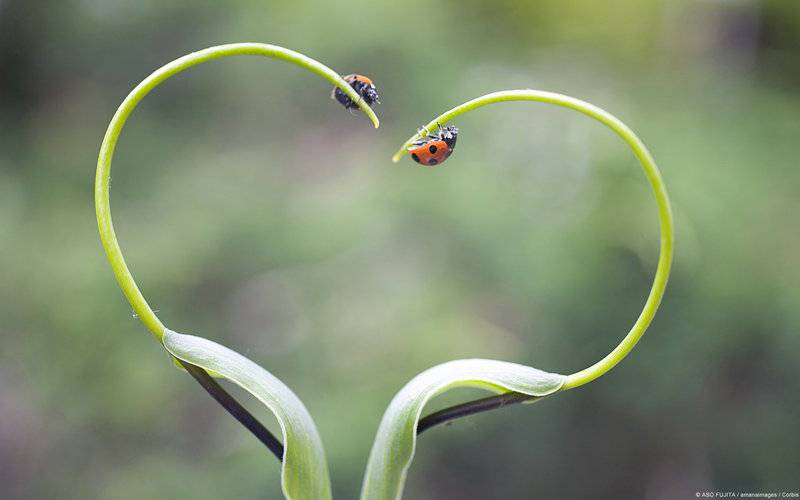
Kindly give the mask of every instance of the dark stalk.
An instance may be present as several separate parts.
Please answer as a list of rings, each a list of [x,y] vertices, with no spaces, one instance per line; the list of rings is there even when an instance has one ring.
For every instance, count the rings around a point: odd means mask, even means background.
[[[424,417],[418,422],[417,431],[417,435],[437,425],[443,424],[453,420],[471,415],[488,411],[519,403],[538,400],[544,398],[539,396],[535,396],[514,392],[509,392],[472,401],[440,410]]]
[[[283,446],[277,438],[223,388],[202,368],[185,362],[180,362],[187,371],[223,408],[245,427],[260,441],[281,461],[283,456]],[[420,419],[417,428],[417,435],[431,428],[457,419],[519,403],[538,400],[544,398],[513,392],[509,392],[476,400],[439,410]]]
[[[197,366],[181,361],[181,364],[192,377],[222,406],[238,421],[243,425],[273,453],[277,457],[279,461],[282,461],[284,448],[278,439],[267,429],[247,410],[226,391],[203,369]]]

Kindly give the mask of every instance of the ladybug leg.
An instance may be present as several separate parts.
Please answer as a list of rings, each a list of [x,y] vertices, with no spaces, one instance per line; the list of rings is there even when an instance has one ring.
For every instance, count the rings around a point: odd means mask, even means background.
[[[348,106],[348,109],[351,115],[355,115],[356,111],[360,110],[359,101],[360,103],[360,96],[358,101],[354,101],[350,100],[350,106]]]
[[[360,105],[364,97],[365,85],[364,85],[359,82],[358,81],[358,85],[354,86],[353,87],[359,97],[355,104],[356,104],[358,110],[362,109]]]
[[[420,139],[424,139],[427,137],[431,138],[431,134],[430,131],[425,127],[423,126],[417,129],[417,134],[419,135]]]
[[[358,86],[351,84],[351,86],[356,92],[359,97],[355,102],[351,100],[351,104],[350,108],[351,114],[355,114],[353,110],[359,110],[361,109],[360,104],[362,100],[363,97]]]

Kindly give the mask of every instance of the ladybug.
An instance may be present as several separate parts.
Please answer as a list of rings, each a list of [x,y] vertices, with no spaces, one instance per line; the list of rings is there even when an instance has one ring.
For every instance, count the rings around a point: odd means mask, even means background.
[[[356,74],[352,74],[342,77],[355,91],[368,106],[372,106],[375,103],[380,103],[378,94],[375,86],[371,79],[365,76]],[[359,103],[354,101],[343,91],[335,86],[330,97],[341,103],[347,109],[360,109]]]
[[[443,163],[452,153],[455,147],[459,129],[453,126],[449,126],[442,128],[440,124],[439,131],[435,134],[428,134],[426,138],[414,142],[408,150],[413,160],[422,165],[432,166]]]

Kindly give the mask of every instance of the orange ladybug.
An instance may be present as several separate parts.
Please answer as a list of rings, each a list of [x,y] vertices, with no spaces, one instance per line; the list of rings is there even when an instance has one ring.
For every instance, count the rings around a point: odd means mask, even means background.
[[[432,166],[443,163],[452,153],[455,147],[457,138],[459,132],[458,128],[451,126],[443,127],[439,126],[439,131],[435,134],[428,134],[426,138],[414,142],[408,150],[413,160],[420,164],[428,166]]]
[[[375,103],[380,103],[378,94],[375,86],[371,79],[365,76],[356,74],[352,74],[342,77],[355,91],[368,106],[372,106]],[[360,109],[358,102],[353,101],[349,96],[338,87],[334,87],[331,97],[340,103],[347,109]]]

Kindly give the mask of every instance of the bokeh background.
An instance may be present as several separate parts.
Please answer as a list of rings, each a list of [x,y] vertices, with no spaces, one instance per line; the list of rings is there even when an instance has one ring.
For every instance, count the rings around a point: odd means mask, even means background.
[[[493,105],[456,121],[462,132],[456,152],[446,165],[431,170],[388,158],[420,124],[466,100],[499,89],[536,88],[567,93],[602,106],[628,123],[650,147],[668,183],[677,223],[677,254],[669,289],[654,323],[630,358],[597,382],[531,407],[514,407],[462,420],[423,435],[409,477],[406,499],[552,498],[693,498],[698,490],[793,491],[800,489],[800,264],[800,169],[800,3],[792,1],[450,1],[362,2],[0,0],[0,495],[4,498],[280,498],[279,463],[171,362],[130,311],[107,264],[95,228],[92,187],[97,151],[107,123],[128,91],[155,68],[190,51],[232,41],[266,41],[302,51],[341,72],[370,74],[383,96],[380,130],[330,100],[326,82],[288,63],[250,57],[226,59],[195,68],[163,84],[137,109],[124,131],[113,168],[112,203],[117,231],[129,265],[150,303],[171,328],[213,339],[246,354],[285,381],[305,401],[323,436],[337,499],[356,497],[375,430],[391,397],[418,372],[449,359],[481,357],[518,362],[565,374],[581,369],[608,353],[634,322],[649,289],[659,248],[655,204],[639,165],[622,142],[602,126],[574,112],[533,103]],[[485,394],[463,389],[436,400],[429,410]],[[274,430],[272,416],[252,406]]]

